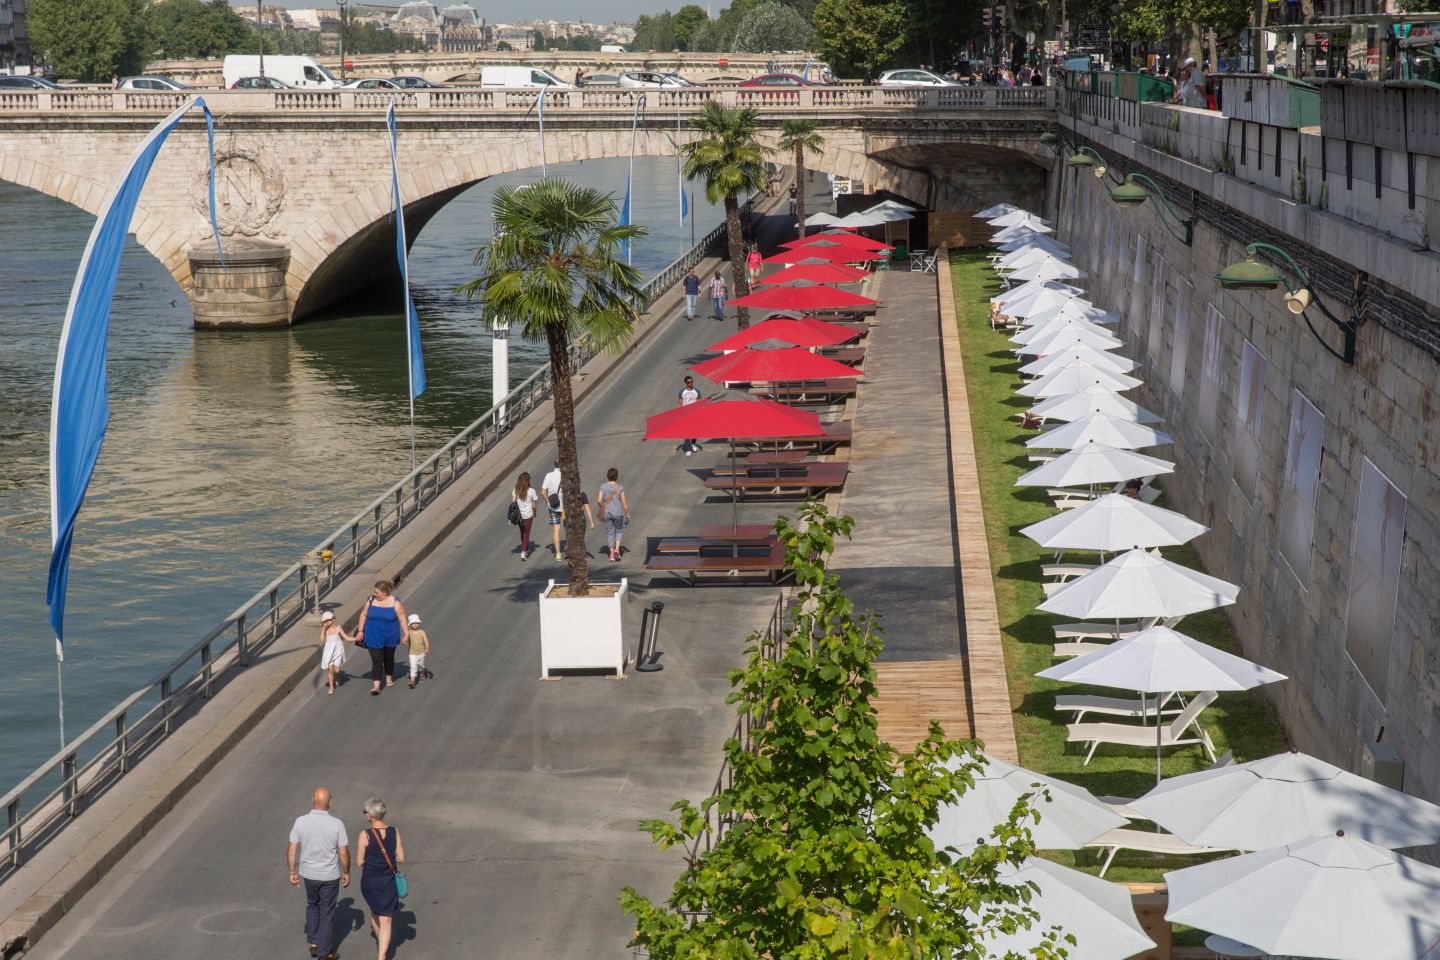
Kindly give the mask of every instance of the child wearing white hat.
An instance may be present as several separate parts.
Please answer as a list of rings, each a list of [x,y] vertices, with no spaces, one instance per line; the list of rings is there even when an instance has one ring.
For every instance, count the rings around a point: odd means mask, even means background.
[[[333,611],[326,610],[321,615],[321,638],[323,646],[321,669],[327,674],[328,694],[334,695],[340,670],[346,657],[345,644],[354,640],[337,624]]]
[[[430,645],[428,635],[422,626],[422,620],[418,615],[411,613],[407,619],[407,634],[401,641],[409,646],[409,688],[413,689],[421,679],[429,679],[433,676],[426,666]]]

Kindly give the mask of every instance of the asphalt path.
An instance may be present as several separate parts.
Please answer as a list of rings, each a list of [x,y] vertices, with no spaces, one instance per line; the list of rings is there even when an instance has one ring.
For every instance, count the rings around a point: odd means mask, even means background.
[[[706,495],[693,471],[722,461],[722,448],[684,459],[670,443],[641,442],[645,416],[673,406],[685,365],[736,324],[674,317],[585,402],[577,417],[585,488],[593,496],[608,466],[618,466],[635,515],[619,565],[605,560],[603,529],[589,534],[593,581],[631,577],[630,638],[649,599],[664,599],[662,672],[616,680],[590,676],[540,682],[536,596],[550,578],[565,579],[567,570],[542,549],[522,564],[504,493],[492,497],[396,591],[410,610],[421,614],[432,638],[435,680],[410,691],[402,682],[378,697],[368,696],[367,656],[350,656],[347,683],[329,697],[318,669],[31,951],[30,960],[304,957],[303,894],[288,885],[285,852],[290,822],[307,809],[313,787],[328,786],[353,841],[365,824],[359,810],[366,797],[383,797],[406,844],[411,894],[397,918],[396,958],[452,958],[464,956],[575,958],[624,956],[631,925],[616,903],[624,884],[663,897],[681,866],[679,853],[657,851],[635,825],[641,817],[665,816],[673,800],[709,793],[733,719],[724,672],[740,663],[746,633],[765,624],[778,591],[770,588],[654,586],[642,567],[646,537],[684,533],[729,518],[729,505]],[[340,897],[341,956],[374,956],[357,879]],[[783,507],[745,504],[741,520],[769,523]],[[555,452],[543,446],[529,468],[537,488]],[[550,533],[542,511],[532,537],[547,546]]]

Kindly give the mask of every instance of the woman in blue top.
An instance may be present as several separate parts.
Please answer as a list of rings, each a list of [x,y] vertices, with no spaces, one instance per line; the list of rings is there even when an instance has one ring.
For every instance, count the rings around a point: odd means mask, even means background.
[[[380,694],[383,682],[385,687],[394,686],[395,650],[402,638],[407,614],[402,603],[392,595],[393,585],[389,580],[375,582],[371,598],[367,600],[362,610],[355,640],[366,647],[370,655],[372,667],[372,696]]]

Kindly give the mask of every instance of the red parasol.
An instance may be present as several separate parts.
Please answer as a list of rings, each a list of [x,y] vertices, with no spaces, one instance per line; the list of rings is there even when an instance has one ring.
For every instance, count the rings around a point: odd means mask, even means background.
[[[764,288],[748,295],[727,301],[726,305],[780,309],[809,310],[819,310],[878,305],[879,301],[827,286],[777,286]]]
[[[846,263],[885,259],[886,254],[847,246],[817,246],[812,244],[802,247],[789,249],[781,253],[764,259],[763,264],[798,264],[810,261],[817,261],[829,263]]]
[[[713,344],[706,349],[721,351],[737,350],[767,339],[778,340],[797,347],[810,347],[827,346],[846,342],[857,337],[859,332],[850,328],[809,318],[797,319],[771,318]]]
[[[872,239],[849,233],[825,234],[813,235],[805,238],[783,242],[780,247],[791,249],[810,246],[832,246],[853,247],[858,249],[876,251],[893,251],[894,247]]]
[[[857,378],[863,375],[863,371],[798,347],[759,350],[747,347],[692,365],[691,370],[715,382],[782,382],[848,378]]]
[[[793,266],[774,272],[760,282],[757,286],[773,286],[801,282],[829,283],[827,284],[856,282],[868,276],[868,272],[857,268],[836,264],[808,264]]]

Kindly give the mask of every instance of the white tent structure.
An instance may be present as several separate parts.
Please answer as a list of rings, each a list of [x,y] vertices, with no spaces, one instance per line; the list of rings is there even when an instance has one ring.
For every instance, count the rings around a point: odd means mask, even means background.
[[[1089,443],[1101,443],[1117,449],[1133,449],[1170,444],[1174,441],[1170,435],[1153,427],[1099,413],[1094,413],[1043,432],[1026,440],[1026,448],[1071,450]]]
[[[995,244],[1001,253],[1008,253],[1030,248],[1043,249],[1060,256],[1069,257],[1071,253],[1069,246],[1049,236],[1034,234],[1027,235]]]
[[[1016,391],[1020,396],[1042,398],[1072,393],[1098,383],[1119,392],[1140,386],[1143,381],[1133,377],[1081,362],[1072,362],[1050,372],[1038,379],[1025,384]]]
[[[1178,617],[1235,603],[1238,593],[1238,586],[1138,549],[1131,549],[1090,572],[1067,583],[1036,607],[1041,611],[1084,619],[1125,619]],[[1040,469],[1052,466],[1064,458],[1058,458]]]
[[[1026,265],[1013,270],[1007,275],[1007,279],[1017,281],[1040,280],[1065,280],[1089,277],[1087,273],[1071,263],[1061,260],[1054,259]]]
[[[1006,228],[1014,226],[1022,226],[1037,225],[1047,227],[1052,225],[1051,221],[1027,211],[1017,210],[988,220],[992,227],[1001,228]]]
[[[1017,868],[1001,868],[1001,882],[1033,885],[1028,905],[1039,916],[1028,929],[1021,929],[1009,934],[1001,933],[982,942],[988,957],[1032,956],[1052,927],[1059,927],[1062,934],[1075,937],[1075,944],[1065,944],[1067,960],[1122,960],[1139,955],[1155,946],[1154,941],[1141,928],[1135,915],[1132,895],[1126,887],[1032,856]]]
[[[1162,423],[1162,417],[1100,385],[1092,385],[1075,393],[1048,398],[1030,409],[1030,415],[1043,418],[1064,421],[1072,421],[1093,412],[1103,412],[1115,416],[1126,416],[1140,423]]]
[[[1152,505],[1122,494],[1106,494],[1090,502],[1022,528],[1019,532],[1043,547],[1060,550],[1072,549],[1101,551],[1106,553],[1135,548],[1148,548],[1183,544],[1206,532],[1209,528],[1174,511]]]
[[[1065,295],[1064,299],[1058,302],[1064,302],[1084,292],[1082,289],[1056,280],[1032,280],[1002,292],[991,298],[990,302],[1005,305],[1018,302],[1035,295],[1046,292]]]
[[[1020,355],[1043,356],[1047,357],[1071,349],[1082,347],[1101,352],[1113,350],[1123,346],[1123,342],[1112,335],[1102,327],[1086,324],[1063,322],[1059,325],[1048,325],[1036,329],[1038,335],[1019,343],[1014,352]]]
[[[1138,365],[1135,361],[1118,354],[1105,352],[1105,348],[1098,349],[1081,343],[1073,343],[1054,353],[1047,352],[1042,356],[1025,363],[1018,371],[1024,375],[1041,377],[1054,370],[1072,363],[1084,363],[1119,373],[1131,373]]]
[[[1072,450],[1024,474],[1015,481],[1015,486],[1072,487],[1122,482],[1137,478],[1172,473],[1175,465],[1171,462],[1126,450],[1119,450],[1095,442]]]
[[[1000,217],[1018,210],[1025,212],[1020,208],[1008,203],[1000,203],[987,208],[973,215],[975,219],[988,220],[995,217]]]

